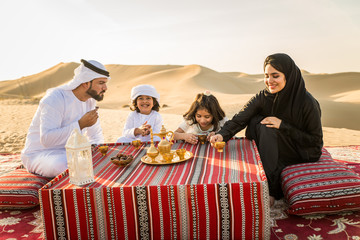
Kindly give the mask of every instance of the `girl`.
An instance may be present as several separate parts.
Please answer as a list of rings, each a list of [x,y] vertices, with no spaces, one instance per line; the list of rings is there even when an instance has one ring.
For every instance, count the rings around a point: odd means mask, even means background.
[[[270,198],[270,205],[273,205],[275,199],[280,199],[283,195],[281,188],[281,180],[280,176],[281,172],[286,166],[299,163],[318,161],[321,155],[321,151],[323,144],[323,138],[321,120],[321,112],[319,102],[305,89],[305,84],[300,71],[293,60],[287,54],[276,54],[266,57],[264,64],[264,81],[266,88],[250,99],[246,105],[229,121],[224,126],[217,134],[211,137],[210,142],[213,144],[219,141],[227,141],[238,132],[247,127],[246,133],[246,137],[255,140],[267,178],[269,186]]]
[[[184,120],[174,134],[174,140],[184,140],[189,143],[194,144],[198,143],[198,134],[210,136],[212,131],[218,131],[224,124],[228,120],[226,117],[224,112],[220,106],[216,97],[212,95],[209,91],[204,91],[206,92],[197,95],[195,100],[192,104],[190,108],[183,116]]]
[[[152,85],[139,85],[131,89],[131,94],[132,106],[129,108],[133,111],[129,114],[124,127],[123,131],[123,135],[117,141],[118,143],[131,142],[138,139],[143,142],[150,142],[150,128],[152,128],[154,133],[160,132],[163,121],[161,115],[158,113],[160,106],[159,104],[160,96],[156,90]],[[160,137],[154,136],[154,141],[160,141]]]

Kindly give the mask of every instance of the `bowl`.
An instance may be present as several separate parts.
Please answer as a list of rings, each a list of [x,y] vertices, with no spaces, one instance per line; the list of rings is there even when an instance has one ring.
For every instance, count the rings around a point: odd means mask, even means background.
[[[116,156],[111,158],[111,162],[116,165],[119,166],[125,166],[127,165],[133,160],[133,156],[131,155],[129,155],[118,153]]]

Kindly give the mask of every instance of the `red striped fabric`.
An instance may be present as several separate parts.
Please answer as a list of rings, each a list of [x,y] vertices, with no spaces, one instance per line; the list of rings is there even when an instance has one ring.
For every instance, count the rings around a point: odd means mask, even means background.
[[[43,215],[45,232],[47,239],[57,239],[61,237],[76,239],[87,238],[102,239],[112,238],[119,239],[185,239],[189,238],[202,239],[212,238],[217,239],[239,238],[250,239],[266,239],[270,238],[268,191],[266,179],[255,144],[247,139],[232,139],[227,143],[223,153],[219,153],[208,144],[193,145],[181,142],[174,142],[172,149],[185,148],[195,154],[192,159],[178,164],[155,166],[142,163],[140,159],[144,156],[149,145],[144,144],[137,150],[132,145],[110,144],[108,153],[104,157],[97,151],[93,151],[93,159],[95,182],[79,187],[69,183],[68,172],[66,171],[41,189],[40,194],[41,210]],[[126,167],[119,167],[110,162],[110,158],[114,156],[119,152],[134,155],[134,161]]]
[[[282,173],[282,185],[285,197],[289,204],[288,213],[298,215],[303,215],[319,213],[335,213],[340,211],[353,210],[360,210],[360,176],[344,164],[334,161],[329,153],[323,147],[321,159],[317,162],[292,165],[285,168]]]
[[[0,209],[22,209],[31,208],[37,206],[39,202],[38,190],[50,181],[47,178],[37,175],[30,173],[24,168],[19,168],[0,176]]]

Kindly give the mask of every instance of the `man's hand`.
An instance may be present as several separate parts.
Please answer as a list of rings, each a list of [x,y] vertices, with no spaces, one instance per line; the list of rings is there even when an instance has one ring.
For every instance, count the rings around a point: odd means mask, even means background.
[[[98,117],[97,108],[95,109],[90,111],[86,113],[82,116],[78,122],[81,130],[86,127],[90,127],[94,125],[97,121]]]

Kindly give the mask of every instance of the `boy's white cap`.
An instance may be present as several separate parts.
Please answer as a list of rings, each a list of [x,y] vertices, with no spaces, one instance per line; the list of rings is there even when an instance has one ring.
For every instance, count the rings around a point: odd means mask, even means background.
[[[160,103],[160,96],[158,92],[156,90],[154,86],[145,84],[143,85],[139,85],[132,88],[131,93],[131,100],[135,100],[138,96],[143,95],[145,95],[153,97]]]

